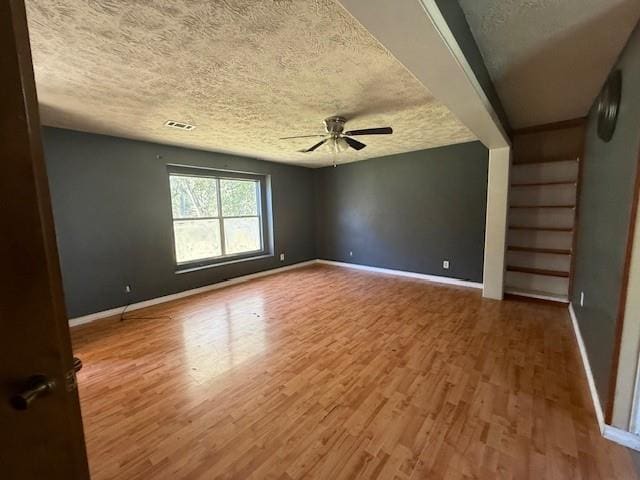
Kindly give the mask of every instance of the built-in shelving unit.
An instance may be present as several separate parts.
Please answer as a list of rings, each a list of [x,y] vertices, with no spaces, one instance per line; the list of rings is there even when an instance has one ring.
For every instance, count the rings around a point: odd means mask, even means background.
[[[509,217],[509,232],[507,252],[507,265],[506,292],[550,300],[568,301],[575,218],[579,163],[577,158],[544,162],[530,162],[513,165]]]
[[[577,159],[550,162],[533,162],[513,165],[510,204],[510,229],[508,239],[507,259],[506,292],[516,294],[567,302],[571,268],[578,171],[579,164]]]
[[[569,131],[552,128],[525,132],[514,136],[514,164],[512,164],[505,292],[513,294],[563,302],[568,302],[573,261],[574,233],[576,225],[577,202],[579,175],[579,159],[582,146],[582,129],[578,126]]]
[[[574,237],[576,229],[580,164],[584,134],[584,123],[579,121],[529,128],[513,133],[514,158],[511,173],[511,181],[505,289],[507,293],[563,302],[568,302],[573,263]]]

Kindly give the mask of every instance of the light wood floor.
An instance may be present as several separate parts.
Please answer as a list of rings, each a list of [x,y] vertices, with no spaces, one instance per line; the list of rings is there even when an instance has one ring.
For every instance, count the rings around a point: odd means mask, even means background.
[[[75,352],[84,362],[79,381],[92,479],[294,479],[301,478],[328,479],[635,479],[627,450],[603,439],[598,431],[566,308],[536,303],[483,300],[477,291],[326,266],[311,266],[131,313],[125,321],[106,320],[73,329]]]

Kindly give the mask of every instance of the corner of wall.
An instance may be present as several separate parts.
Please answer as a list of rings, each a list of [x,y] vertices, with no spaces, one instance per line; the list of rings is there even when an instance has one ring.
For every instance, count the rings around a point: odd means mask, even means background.
[[[505,261],[510,174],[511,156],[511,147],[496,148],[489,151],[489,164],[487,198],[487,205],[483,278],[483,296],[487,298],[502,300],[504,293]]]

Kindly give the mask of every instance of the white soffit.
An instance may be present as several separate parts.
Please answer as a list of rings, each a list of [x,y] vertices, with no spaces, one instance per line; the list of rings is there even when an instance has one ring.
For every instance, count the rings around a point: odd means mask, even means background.
[[[463,123],[470,129],[487,148],[502,148],[510,145],[510,141],[486,95],[479,84],[434,0],[404,0],[400,2],[392,2],[385,0],[340,0],[341,4],[442,103]]]

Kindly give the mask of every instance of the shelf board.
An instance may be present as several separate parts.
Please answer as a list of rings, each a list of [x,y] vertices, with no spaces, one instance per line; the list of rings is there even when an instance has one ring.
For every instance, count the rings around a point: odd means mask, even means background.
[[[513,205],[509,207],[511,208],[516,209],[574,209],[576,205]]]
[[[526,135],[544,133],[556,130],[577,128],[584,127],[587,121],[587,117],[581,117],[579,118],[565,120],[539,125],[530,126],[512,130],[512,135]]]
[[[552,254],[563,255],[571,255],[572,251],[569,249],[559,249],[547,248],[527,247],[511,246],[507,246],[509,251],[527,252],[536,253]]]
[[[510,186],[514,187],[533,187],[556,186],[567,186],[565,185],[577,186],[577,181],[556,181],[552,182],[543,182],[521,183],[515,183]]]
[[[565,271],[542,269],[526,267],[512,266],[507,266],[507,271],[532,274],[546,276],[566,278],[570,277],[570,273]]]
[[[511,230],[521,230],[542,231],[565,232],[573,232],[573,228],[561,227],[536,227],[520,226],[515,225],[507,227]]]
[[[564,303],[569,303],[568,295],[565,295],[535,290],[527,290],[505,286],[505,295],[509,295],[545,301]]]
[[[568,159],[563,157],[561,158],[552,158],[544,160],[540,160],[531,162],[525,162],[513,163],[512,167],[517,167],[529,165],[545,164],[550,163],[574,162],[578,162],[579,160],[578,158],[572,159]]]

